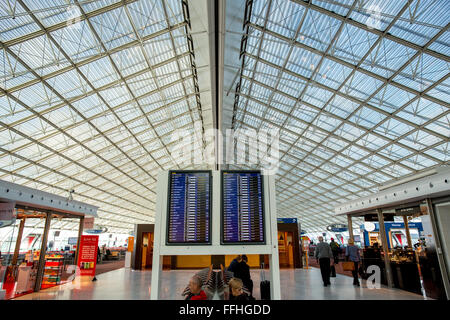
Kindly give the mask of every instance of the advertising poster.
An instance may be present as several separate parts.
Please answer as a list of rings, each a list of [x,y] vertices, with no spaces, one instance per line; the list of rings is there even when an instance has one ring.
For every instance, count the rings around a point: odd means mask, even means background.
[[[132,252],[134,248],[134,237],[128,237],[127,246],[127,250],[128,252]]]
[[[88,229],[93,229],[94,227],[94,219],[96,218],[92,217],[85,217],[84,220],[83,227],[85,230]]]
[[[96,265],[97,259],[97,255],[99,236],[97,235],[82,235],[81,237],[78,264],[79,269],[80,267],[80,273],[83,277],[84,275],[91,276],[95,276]]]
[[[11,225],[15,220],[14,211],[15,213],[15,202],[11,202],[9,203],[0,203],[0,227],[3,227]]]

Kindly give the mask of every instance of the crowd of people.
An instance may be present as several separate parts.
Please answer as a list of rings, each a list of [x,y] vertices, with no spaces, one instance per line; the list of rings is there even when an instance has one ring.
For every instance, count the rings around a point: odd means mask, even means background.
[[[318,238],[319,242],[315,249],[314,256],[317,260],[320,267],[321,274],[324,287],[331,285],[330,278],[332,269],[339,263],[339,254],[341,251],[339,244],[335,242],[332,237],[330,244],[324,241],[323,237],[321,236]],[[353,279],[353,285],[360,286],[358,275],[359,266],[361,259],[359,249],[354,243],[353,239],[349,239],[348,244],[345,250],[345,258],[347,262],[352,262],[354,267],[352,271]],[[333,259],[333,264],[331,264],[331,259]]]

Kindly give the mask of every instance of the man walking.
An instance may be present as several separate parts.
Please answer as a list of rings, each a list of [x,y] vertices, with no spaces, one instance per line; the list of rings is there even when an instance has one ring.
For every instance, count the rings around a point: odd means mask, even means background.
[[[332,252],[331,248],[329,244],[323,241],[323,237],[321,236],[318,238],[319,242],[315,250],[315,254],[314,255],[316,259],[318,259],[319,263],[324,286],[330,285],[330,260],[332,256]]]

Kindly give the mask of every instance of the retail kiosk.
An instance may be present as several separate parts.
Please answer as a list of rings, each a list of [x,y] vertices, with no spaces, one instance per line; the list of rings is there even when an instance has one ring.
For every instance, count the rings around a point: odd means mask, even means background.
[[[84,220],[86,216],[96,217],[98,207],[49,193],[5,181],[0,181],[0,203],[12,208],[14,219],[20,221],[17,232],[17,237],[14,252],[0,269],[0,281],[6,290],[6,298],[12,298],[18,293],[37,291],[61,283],[61,274],[65,261],[61,254],[53,253],[47,253],[47,247],[51,247],[48,240],[52,220],[76,219],[80,220],[77,243],[77,251],[79,247],[81,235],[83,231]],[[25,255],[25,259],[20,259],[19,252],[25,227],[25,222],[31,219],[45,219],[44,229],[41,238],[40,250],[33,253]],[[74,266],[77,264],[78,251],[75,256]]]
[[[239,243],[238,239],[228,238],[224,227],[230,223],[222,213],[224,209],[224,202],[222,198],[222,183],[224,179],[225,171],[210,171],[211,192],[207,198],[211,197],[210,217],[206,217],[207,224],[201,222],[201,230],[210,230],[200,239],[202,243],[178,243],[178,235],[168,234],[177,222],[169,221],[169,193],[173,189],[169,189],[169,180],[172,176],[182,172],[163,171],[158,175],[157,191],[156,218],[154,238],[151,296],[151,300],[157,300],[159,296],[163,261],[162,256],[181,255],[221,255],[260,254],[269,256],[271,298],[277,300],[281,299],[280,287],[277,229],[276,206],[274,176],[266,175],[262,177],[263,219],[264,241],[249,243]],[[187,229],[191,227],[191,221],[185,221]]]
[[[379,224],[379,238],[382,251],[383,262],[380,266],[383,270],[386,283],[389,287],[395,287],[419,293],[421,280],[423,284],[423,291],[426,296],[436,299],[450,299],[449,268],[450,240],[449,236],[450,226],[450,167],[442,166],[416,176],[409,177],[380,188],[380,192],[341,204],[335,208],[335,215],[347,215],[350,237],[353,237],[352,217],[369,217],[370,222],[365,223],[366,230],[370,232],[375,231],[375,226],[371,217],[376,216]],[[403,225],[407,241],[407,248],[390,250],[388,246],[389,241],[386,227],[385,218],[395,216],[403,218]],[[410,234],[410,220],[419,216],[423,227],[423,234],[420,247],[414,248]]]

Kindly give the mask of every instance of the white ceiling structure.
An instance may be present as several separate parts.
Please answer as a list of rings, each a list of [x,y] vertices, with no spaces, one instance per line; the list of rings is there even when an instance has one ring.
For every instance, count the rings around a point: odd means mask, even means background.
[[[135,223],[152,223],[154,217],[156,176],[159,170],[191,168],[196,166],[181,167],[174,158],[176,145],[170,135],[180,127],[199,136],[203,143],[196,152],[198,157],[204,157],[206,130],[250,128],[257,130],[272,127],[280,128],[280,161],[277,179],[278,216],[297,217],[307,232],[322,232],[329,223],[346,222],[344,217],[333,217],[334,205],[375,192],[380,185],[450,163],[450,59],[449,2],[437,0],[339,0],[310,1],[294,0],[231,0],[225,1],[183,0],[3,0],[0,6],[0,179],[65,196],[74,188],[74,199],[99,206],[97,224],[108,227],[110,232],[129,232]],[[65,224],[65,228],[78,228],[74,224]]]

